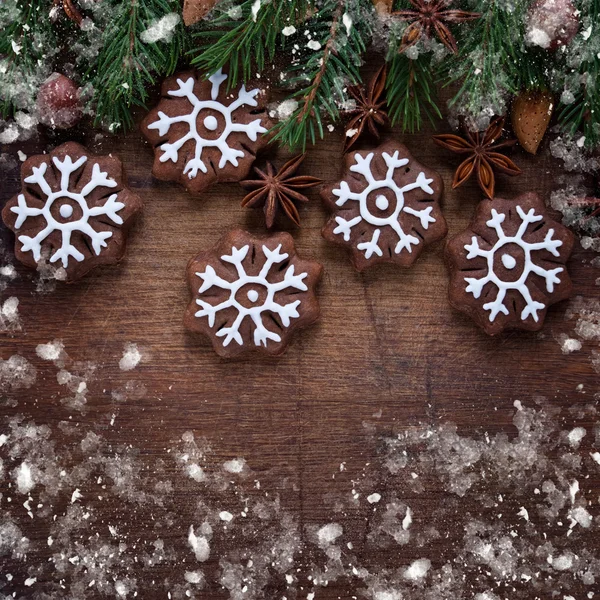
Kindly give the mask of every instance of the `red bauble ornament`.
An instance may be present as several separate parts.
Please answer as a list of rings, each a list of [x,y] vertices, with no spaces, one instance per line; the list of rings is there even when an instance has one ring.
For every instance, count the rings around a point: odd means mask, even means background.
[[[72,80],[64,75],[57,73],[53,73],[41,86],[37,97],[36,106],[39,119],[41,123],[47,126],[62,129],[69,129],[79,122],[83,115],[82,106],[80,100],[80,90]]]
[[[577,33],[580,25],[577,15],[577,10],[572,0],[536,0],[529,8],[526,25],[526,41],[531,45],[539,46],[546,49],[555,50],[570,43]]]

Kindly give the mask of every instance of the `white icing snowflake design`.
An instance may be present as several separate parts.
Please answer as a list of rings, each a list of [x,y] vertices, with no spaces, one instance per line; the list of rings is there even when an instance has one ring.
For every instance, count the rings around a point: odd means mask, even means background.
[[[191,113],[184,115],[168,116],[163,111],[158,112],[159,120],[148,125],[148,129],[157,129],[161,136],[166,135],[174,123],[187,123],[189,130],[186,135],[171,143],[164,143],[160,147],[163,153],[160,157],[160,162],[172,161],[177,163],[179,151],[186,142],[192,139],[195,143],[195,154],[184,167],[184,171],[190,179],[195,178],[199,171],[206,174],[208,170],[201,157],[204,148],[215,147],[222,153],[218,168],[223,169],[228,162],[238,167],[238,158],[244,157],[244,152],[228,145],[228,138],[232,132],[243,132],[252,141],[257,141],[258,134],[266,133],[267,129],[261,125],[260,117],[248,124],[233,122],[233,113],[242,106],[257,107],[255,96],[259,93],[259,89],[247,90],[243,84],[240,88],[236,99],[227,106],[217,101],[221,84],[228,78],[220,69],[208,79],[212,83],[211,100],[200,100],[194,92],[195,79],[191,76],[185,81],[177,78],[178,90],[169,90],[168,94],[175,97],[186,97],[190,104]],[[202,138],[197,126],[201,123],[208,132],[215,132],[219,126],[217,119],[213,114],[208,114],[202,119],[201,112],[208,109],[220,113],[225,121],[222,133],[214,139]]]
[[[399,157],[399,151],[395,151],[393,155],[383,152],[382,156],[387,166],[386,178],[379,180],[375,179],[371,169],[371,163],[375,153],[370,153],[364,158],[357,152],[354,157],[356,163],[350,167],[351,171],[361,174],[367,182],[367,187],[359,193],[352,192],[347,182],[342,180],[339,187],[331,192],[338,197],[336,204],[341,207],[349,201],[359,202],[360,214],[349,220],[336,215],[335,220],[338,225],[332,233],[343,235],[344,241],[349,241],[352,228],[359,225],[363,220],[375,227],[371,240],[357,244],[357,249],[363,251],[367,260],[374,254],[380,257],[384,254],[378,243],[382,228],[389,227],[394,230],[399,240],[394,250],[397,255],[404,249],[412,254],[412,246],[420,243],[420,239],[404,231],[400,223],[400,217],[402,212],[418,217],[423,229],[428,229],[430,223],[434,223],[435,219],[430,215],[434,207],[430,206],[421,210],[417,210],[405,205],[404,197],[405,193],[419,188],[429,195],[433,195],[434,191],[430,186],[434,179],[427,179],[423,172],[419,173],[415,182],[400,188],[394,180],[395,170],[409,164],[409,159]],[[391,190],[396,198],[396,207],[387,217],[373,216],[368,207],[367,201],[370,193],[385,189]],[[381,193],[375,200],[375,206],[383,212],[389,208],[389,200]]]
[[[490,250],[480,248],[477,237],[473,236],[471,244],[466,244],[464,249],[468,251],[466,259],[471,260],[477,257],[484,257],[487,262],[487,275],[479,279],[470,277],[463,278],[467,284],[466,291],[473,294],[476,299],[480,297],[484,286],[489,282],[493,283],[498,291],[495,299],[483,305],[484,310],[490,311],[489,319],[492,323],[499,313],[509,315],[509,308],[503,303],[508,290],[517,290],[527,303],[520,316],[523,321],[530,316],[538,323],[538,310],[543,310],[546,305],[533,299],[527,284],[529,276],[534,273],[545,279],[547,293],[553,293],[555,284],[561,283],[557,275],[563,271],[563,266],[547,270],[533,262],[532,251],[547,250],[555,256],[560,256],[558,249],[563,243],[560,239],[553,239],[554,229],[549,229],[543,242],[529,243],[524,238],[528,225],[543,220],[543,215],[537,215],[532,207],[527,213],[517,204],[516,211],[522,221],[515,236],[506,236],[502,224],[507,216],[503,213],[498,213],[495,209],[491,209],[491,218],[486,222],[487,226],[494,229],[499,239]],[[521,276],[513,281],[504,281],[494,272],[494,263],[499,252],[501,262],[506,269],[511,270],[517,266],[517,260],[504,249],[508,244],[517,244],[524,252],[524,264]]]
[[[256,277],[247,274],[242,263],[249,251],[250,246],[246,245],[239,249],[232,247],[230,255],[221,256],[221,260],[234,265],[239,279],[229,282],[217,275],[213,267],[208,265],[203,273],[195,273],[204,281],[198,293],[203,293],[215,286],[230,292],[228,299],[214,306],[197,298],[196,303],[203,308],[195,313],[196,317],[208,317],[209,326],[214,327],[216,313],[233,306],[238,314],[232,325],[221,329],[215,334],[219,337],[224,337],[223,346],[228,346],[233,339],[240,345],[244,343],[239,330],[243,320],[247,317],[251,318],[255,326],[254,335],[254,344],[258,346],[267,344],[267,340],[281,342],[281,336],[265,328],[262,316],[264,312],[277,313],[284,327],[289,327],[292,318],[298,318],[299,314],[297,309],[301,302],[299,299],[283,306],[274,300],[275,293],[291,288],[303,291],[308,289],[303,280],[307,277],[307,273],[294,274],[294,264],[288,267],[282,281],[274,283],[267,281],[272,266],[286,260],[289,255],[280,251],[282,247],[280,243],[272,252],[266,245],[262,245],[262,251],[267,260]],[[235,299],[240,289],[249,284],[253,286],[245,293],[252,306],[247,308]],[[259,302],[259,293],[254,287],[265,287],[266,295],[264,302]]]
[[[42,243],[55,231],[61,231],[62,246],[54,252],[49,259],[52,263],[61,260],[63,267],[67,268],[70,256],[80,262],[84,260],[84,256],[71,242],[72,233],[78,231],[89,238],[94,252],[99,255],[103,247],[107,246],[106,240],[113,235],[111,231],[96,231],[89,222],[90,218],[104,215],[118,225],[123,224],[123,220],[117,213],[126,206],[117,200],[118,194],[111,194],[104,205],[90,208],[85,197],[98,187],[114,188],[118,185],[107,173],[100,170],[100,165],[95,162],[90,180],[79,192],[70,191],[69,187],[71,176],[88,160],[85,155],[74,161],[67,154],[62,161],[57,156],[51,159],[60,173],[60,188],[54,192],[45,177],[48,166],[46,162],[32,169],[32,175],[24,179],[25,183],[37,184],[47,199],[43,208],[28,206],[25,194],[18,195],[18,205],[11,208],[12,212],[18,215],[15,225],[16,230],[20,229],[29,217],[43,216],[47,225],[34,236],[21,235],[17,237],[21,243],[23,252],[32,252],[35,261],[39,261],[41,257]],[[51,208],[57,202],[61,203],[59,208],[60,222],[52,215]],[[74,213],[73,205],[78,205],[81,213],[78,219],[70,220]]]

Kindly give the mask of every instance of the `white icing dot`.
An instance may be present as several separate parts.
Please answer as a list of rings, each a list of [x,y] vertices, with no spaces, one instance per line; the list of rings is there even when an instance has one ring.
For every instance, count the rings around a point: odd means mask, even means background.
[[[378,209],[382,210],[386,210],[389,206],[389,202],[387,198],[386,197],[382,195],[378,195],[375,202]]]
[[[60,216],[66,219],[72,216],[73,212],[73,207],[68,204],[63,204],[60,208],[59,210]]]
[[[211,115],[210,115],[206,117],[205,118],[203,122],[204,126],[207,130],[213,131],[217,129],[218,125],[217,118]]]
[[[516,259],[512,256],[508,254],[503,254],[501,258],[504,267],[510,270],[513,269],[516,265]]]
[[[255,290],[249,290],[247,294],[248,299],[252,302],[256,302],[258,299],[259,295],[257,291]]]

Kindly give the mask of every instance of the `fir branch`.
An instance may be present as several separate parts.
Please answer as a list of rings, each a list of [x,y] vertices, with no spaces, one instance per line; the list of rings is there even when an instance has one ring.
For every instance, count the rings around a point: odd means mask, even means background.
[[[591,36],[571,42],[567,47],[566,65],[571,70],[565,79],[565,90],[575,90],[570,92],[571,97],[567,103],[568,94],[562,94],[558,118],[560,123],[567,132],[574,136],[580,130],[585,137],[585,147],[592,148],[598,146],[600,139],[600,32],[597,27],[600,20],[600,0],[589,0],[581,5],[584,28],[590,27]]]
[[[110,0],[116,14],[107,25],[103,33],[104,44],[95,62],[87,73],[87,79],[93,89],[93,100],[96,113],[95,125],[105,124],[112,130],[121,127],[127,129],[133,125],[132,106],[146,106],[149,87],[155,83],[155,79],[170,75],[175,69],[179,59],[186,49],[186,34],[182,22],[178,24],[171,39],[165,42],[144,43],[141,37],[143,33],[152,23],[179,8],[178,4],[168,0]]]
[[[528,0],[516,0],[509,4],[495,0],[477,0],[473,9],[482,15],[459,38],[459,54],[449,58],[446,64],[445,73],[446,85],[459,82],[461,86],[455,97],[450,102],[450,106],[458,107],[460,112],[474,119],[491,111],[496,114],[504,114],[508,96],[518,92],[521,79],[519,68],[522,64],[525,15],[529,4]]]
[[[49,8],[47,0],[30,0],[26,3],[15,0],[7,0],[0,5],[0,54],[3,58],[0,62],[0,113],[4,116],[12,115],[18,109],[32,109],[31,102],[42,81],[49,73],[49,59],[56,50],[55,37],[49,19]]]
[[[420,55],[415,59],[409,59],[403,54],[396,54],[391,59],[386,83],[387,103],[392,124],[401,123],[403,132],[407,131],[413,133],[421,128],[424,115],[432,124],[443,117],[437,105],[433,68],[431,64],[431,58],[426,55]]]
[[[360,0],[352,2],[325,0],[319,10],[307,25],[307,29],[313,33],[311,41],[319,41],[319,48],[315,50],[305,63],[299,58],[297,64],[291,68],[292,76],[288,82],[291,86],[304,85],[290,97],[298,100],[298,106],[289,118],[278,123],[273,129],[275,134],[273,138],[292,148],[301,147],[304,151],[308,140],[314,144],[317,138],[324,138],[323,116],[327,116],[333,121],[337,121],[340,116],[339,106],[347,100],[344,88],[347,84],[356,85],[361,81],[359,70],[366,44],[371,34],[371,22],[370,17],[374,10],[373,4],[367,0]]]
[[[240,78],[247,81],[255,68],[259,72],[264,69],[266,60],[272,61],[278,48],[285,46],[286,37],[281,31],[287,27],[293,27],[306,19],[312,10],[314,2],[310,0],[291,0],[264,2],[253,0],[245,0],[238,6],[222,11],[212,20],[203,24],[201,30],[194,35],[194,39],[199,45],[189,53],[194,56],[191,63],[203,72],[210,74],[227,65],[229,74],[228,81],[229,88],[235,86]],[[242,17],[236,19],[233,15]]]
[[[441,113],[437,105],[436,78],[436,69],[433,63],[431,52],[418,52],[415,58],[410,58],[407,52],[399,52],[402,45],[403,30],[393,27],[391,34],[387,57],[389,65],[386,85],[387,103],[392,124],[401,123],[403,132],[413,133],[421,128],[424,116],[434,125],[435,120],[441,118]],[[407,51],[411,54],[416,49],[412,48]]]

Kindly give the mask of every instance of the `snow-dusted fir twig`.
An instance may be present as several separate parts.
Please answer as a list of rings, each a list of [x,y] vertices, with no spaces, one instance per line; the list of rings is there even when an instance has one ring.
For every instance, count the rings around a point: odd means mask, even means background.
[[[290,116],[275,127],[275,139],[291,147],[305,148],[308,140],[313,143],[324,134],[323,119],[327,117],[334,121],[339,119],[341,105],[347,99],[346,86],[358,84],[361,80],[359,70],[367,45],[371,38],[374,9],[371,1],[361,0],[346,2],[339,0],[325,0],[304,28],[311,34],[306,46],[312,53],[307,57],[299,57],[297,62],[290,70],[289,84],[299,88],[292,96],[298,103],[298,107]]]
[[[180,3],[174,0],[109,0],[115,15],[109,20],[103,33],[103,46],[87,74],[87,79],[93,88],[93,97],[96,115],[95,125],[102,124],[112,129],[132,127],[133,122],[131,111],[132,107],[145,105],[150,87],[157,79],[172,74],[180,57],[185,53],[187,46],[187,36],[179,15]]]
[[[214,18],[204,23],[194,37],[197,47],[191,51],[193,55],[192,64],[204,72],[211,74],[227,65],[229,74],[228,87],[236,86],[239,79],[247,80],[254,74],[263,70],[266,61],[270,62],[274,59],[276,51],[284,46],[288,38],[312,11],[314,2],[310,0],[286,0],[282,2],[259,0],[246,0],[236,5],[226,4],[224,10],[217,6]]]
[[[16,0],[6,0],[0,4],[0,88],[0,111],[3,116],[7,116],[20,109],[31,109],[33,104],[32,98],[41,83],[50,72],[51,57],[56,51],[55,37],[50,20],[47,15],[49,9],[47,0],[30,0],[23,2]]]
[[[481,17],[463,31],[459,39],[459,53],[446,61],[444,78],[448,84],[455,83],[460,85],[460,89],[451,101],[450,105],[457,107],[459,112],[472,119],[474,125],[478,123],[478,117],[485,114],[488,118],[493,114],[505,114],[510,94],[519,92],[521,61],[524,53],[525,19],[527,9],[530,3],[528,0],[515,0],[509,3],[502,0],[476,0],[471,8],[480,13]]]
[[[582,130],[585,137],[585,145],[589,147],[596,147],[600,140],[600,0],[585,0],[581,6],[588,5],[587,15],[583,14],[583,31],[579,38],[566,47],[565,58],[567,68],[565,72],[564,88],[561,98],[561,110],[559,114],[559,120],[573,136],[578,130]]]

